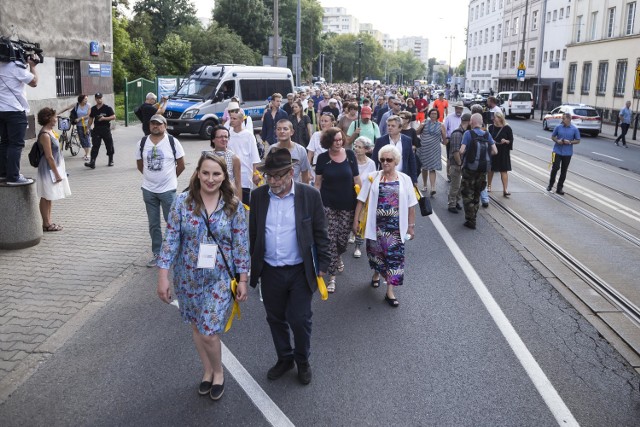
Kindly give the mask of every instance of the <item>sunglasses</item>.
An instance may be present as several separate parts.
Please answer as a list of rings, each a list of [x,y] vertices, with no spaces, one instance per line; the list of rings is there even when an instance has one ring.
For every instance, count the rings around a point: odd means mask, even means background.
[[[396,161],[392,158],[381,158],[379,159],[380,163],[392,163]]]

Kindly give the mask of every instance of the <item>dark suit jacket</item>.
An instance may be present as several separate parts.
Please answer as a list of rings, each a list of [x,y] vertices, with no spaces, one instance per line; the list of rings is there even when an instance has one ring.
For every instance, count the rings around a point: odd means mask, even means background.
[[[409,176],[414,184],[417,182],[417,171],[415,154],[413,151],[411,138],[405,135],[401,134],[402,148],[402,172]],[[378,157],[379,150],[385,145],[390,144],[390,138],[388,134],[376,139],[374,149],[372,154],[372,158],[376,165],[376,169],[380,168]]]
[[[329,241],[327,233],[327,223],[319,191],[310,185],[294,182],[295,188],[294,204],[297,240],[300,253],[303,259],[307,281],[313,293],[317,289],[317,285],[311,247],[316,244],[318,261],[320,271],[326,272],[330,263],[329,246]],[[254,190],[251,195],[250,209],[249,230],[251,262],[251,275],[250,286],[255,287],[262,272],[264,264],[266,218],[270,200],[268,185],[264,185]]]

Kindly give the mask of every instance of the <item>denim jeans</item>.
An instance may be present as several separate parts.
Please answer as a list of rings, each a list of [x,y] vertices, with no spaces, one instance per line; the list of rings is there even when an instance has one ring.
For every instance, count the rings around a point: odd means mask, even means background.
[[[25,111],[0,111],[0,176],[6,177],[8,182],[13,182],[17,181],[20,174],[20,160],[22,151],[25,145],[24,140],[28,123]]]
[[[162,241],[162,233],[160,215],[160,207],[161,209],[166,223],[171,206],[176,197],[176,190],[172,190],[162,193],[154,193],[143,188],[142,190],[148,218],[149,228],[149,232],[152,242],[152,250],[153,254],[159,254],[161,249]]]

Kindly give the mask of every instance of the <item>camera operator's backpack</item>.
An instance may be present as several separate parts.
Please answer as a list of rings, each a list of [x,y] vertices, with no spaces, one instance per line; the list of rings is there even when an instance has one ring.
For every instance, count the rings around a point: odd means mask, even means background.
[[[38,168],[41,159],[44,154],[41,146],[39,142],[39,136],[45,132],[40,132],[37,138],[28,154],[28,158],[29,162],[32,167]]]
[[[142,122],[143,120],[142,106],[145,104],[141,104],[141,105],[137,107],[134,109],[134,113],[138,119]]]
[[[469,131],[471,136],[471,141],[468,145],[463,156],[463,168],[474,171],[481,172],[487,172],[490,162],[490,143],[488,137],[488,132],[485,131],[482,135],[478,135],[473,129]]]

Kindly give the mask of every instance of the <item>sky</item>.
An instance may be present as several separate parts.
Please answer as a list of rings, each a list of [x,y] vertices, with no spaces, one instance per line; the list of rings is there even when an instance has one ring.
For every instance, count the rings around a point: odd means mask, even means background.
[[[451,50],[451,62],[455,67],[466,57],[465,36],[464,30],[467,25],[468,5],[470,0],[426,0],[422,1],[410,0],[375,1],[371,0],[319,0],[323,7],[345,7],[348,14],[355,16],[362,23],[370,23],[378,30],[395,38],[407,36],[422,37],[429,39],[429,56],[449,62],[449,55]],[[214,0],[192,0],[198,11],[198,16],[210,18]],[[448,36],[454,36],[450,43]]]

